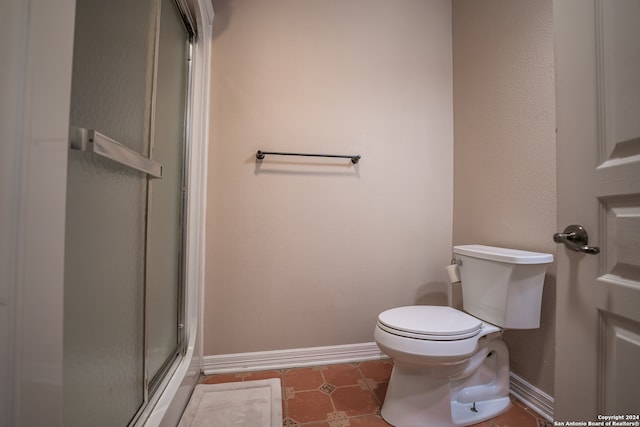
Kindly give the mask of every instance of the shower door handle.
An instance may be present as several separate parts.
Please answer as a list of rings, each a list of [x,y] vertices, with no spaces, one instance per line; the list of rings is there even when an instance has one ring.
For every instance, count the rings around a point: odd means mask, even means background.
[[[570,225],[561,233],[556,233],[552,236],[555,243],[562,243],[568,248],[577,252],[582,252],[594,255],[600,254],[600,248],[596,246],[588,246],[588,235],[585,229],[579,225]]]
[[[91,152],[114,161],[145,173],[151,177],[161,179],[162,177],[162,165],[159,163],[142,155],[120,143],[92,129],[70,127],[70,148],[75,150]]]

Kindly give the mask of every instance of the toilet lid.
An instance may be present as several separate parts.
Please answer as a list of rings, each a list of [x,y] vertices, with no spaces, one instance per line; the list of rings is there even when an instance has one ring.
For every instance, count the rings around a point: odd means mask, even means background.
[[[436,340],[452,340],[468,338],[478,334],[482,326],[482,321],[468,314],[447,306],[408,306],[390,309],[378,315],[378,324],[388,332],[407,337]]]

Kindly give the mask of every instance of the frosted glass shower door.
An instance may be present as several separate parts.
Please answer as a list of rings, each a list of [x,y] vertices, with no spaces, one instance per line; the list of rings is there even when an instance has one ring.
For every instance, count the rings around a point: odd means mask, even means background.
[[[163,165],[163,179],[149,181],[149,196],[147,294],[147,364],[147,374],[153,391],[173,360],[178,356],[184,331],[180,327],[183,323],[181,308],[184,288],[183,283],[182,259],[184,255],[183,234],[183,201],[186,185],[184,178],[185,150],[185,130],[188,78],[189,34],[173,0],[162,0],[159,35],[152,150],[151,157]]]
[[[147,174],[89,152],[69,150],[65,255],[64,328],[64,426],[127,426],[147,400],[144,365],[144,312],[147,197]],[[157,11],[157,0],[77,0],[71,103],[71,127],[94,129],[148,158],[150,136]]]
[[[144,401],[143,328],[144,286],[144,218],[146,178],[144,174],[99,158],[93,154],[70,150],[68,173],[67,198],[67,222],[65,260],[64,369],[64,426],[71,426],[96,426],[123,426],[128,424]]]

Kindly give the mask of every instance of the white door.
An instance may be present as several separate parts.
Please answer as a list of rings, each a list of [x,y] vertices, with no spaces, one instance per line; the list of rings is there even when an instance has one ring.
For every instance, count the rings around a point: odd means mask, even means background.
[[[558,231],[571,224],[583,225],[589,235],[589,245],[599,246],[601,251],[597,256],[561,247],[558,252],[556,357],[554,417],[556,421],[597,421],[601,415],[628,415],[635,423],[640,410],[640,84],[640,0],[555,0],[554,5],[556,56],[558,198]]]

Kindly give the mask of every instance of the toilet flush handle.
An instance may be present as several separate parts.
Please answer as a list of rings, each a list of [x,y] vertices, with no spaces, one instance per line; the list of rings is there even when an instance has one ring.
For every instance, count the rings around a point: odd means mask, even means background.
[[[577,252],[582,252],[594,255],[600,254],[600,248],[596,246],[588,246],[588,235],[585,229],[579,225],[570,225],[561,233],[556,233],[552,236],[555,243],[562,243],[568,248]]]

